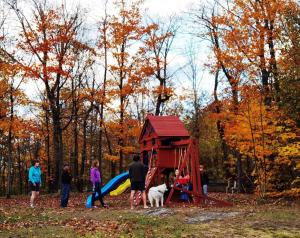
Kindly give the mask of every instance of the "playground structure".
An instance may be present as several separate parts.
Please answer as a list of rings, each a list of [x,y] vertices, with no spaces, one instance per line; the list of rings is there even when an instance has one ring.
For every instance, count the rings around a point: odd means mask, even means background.
[[[129,177],[129,173],[127,172],[123,172],[125,173],[122,173],[113,178],[101,188],[101,192],[103,196],[104,196],[110,193],[111,192],[113,192],[113,195],[118,194],[116,195],[120,194],[126,190],[126,187],[125,189],[123,188],[127,186],[128,189],[128,183],[126,183],[126,182]],[[92,206],[92,195],[90,195],[87,197],[86,204],[86,208],[91,208]],[[100,194],[96,193],[95,198],[97,199],[99,195]],[[125,184],[121,184],[121,183],[125,181]],[[122,192],[119,190],[123,190]]]
[[[207,203],[218,206],[226,206],[231,205],[230,203],[207,197],[202,194],[202,190],[200,178],[199,161],[198,142],[195,140],[190,138],[188,131],[185,129],[184,125],[177,116],[158,116],[148,115],[146,119],[139,139],[142,162],[148,169],[146,180],[146,192],[153,185],[165,182],[169,188],[171,188],[166,201],[166,205],[178,200],[187,200],[192,202],[195,204],[202,204]],[[178,168],[179,173],[170,184],[170,175]],[[140,203],[141,197],[140,193],[136,199],[136,204]]]
[[[165,182],[170,190],[165,203],[167,205],[173,202],[180,201],[188,201],[197,204],[208,204],[218,206],[230,206],[230,203],[209,197],[203,195],[200,178],[199,161],[198,142],[190,138],[189,134],[184,125],[177,116],[158,116],[148,115],[143,126],[139,139],[141,159],[147,170],[145,185],[146,193],[152,185],[158,185]],[[125,172],[111,179],[101,190],[103,196],[109,194],[113,196],[119,195],[125,191],[130,187],[129,173]],[[135,194],[135,204],[138,205],[141,200],[141,192]],[[86,207],[90,209],[92,195],[87,197]],[[170,176],[175,170],[179,171],[178,175],[173,177],[173,181],[170,183]],[[97,199],[98,194],[95,195]]]
[[[117,196],[123,193],[124,192],[131,186],[130,179],[128,178],[127,180],[114,190],[109,193],[111,197],[112,196]]]

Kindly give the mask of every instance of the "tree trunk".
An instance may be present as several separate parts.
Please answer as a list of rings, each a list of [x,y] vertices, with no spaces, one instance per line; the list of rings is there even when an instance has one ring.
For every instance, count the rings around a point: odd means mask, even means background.
[[[221,141],[222,148],[223,154],[222,163],[224,166],[224,161],[226,161],[228,157],[228,147],[225,139],[225,135],[224,126],[222,122],[218,119],[216,123],[218,132],[219,133],[219,137]],[[218,85],[219,71],[218,69],[215,76],[215,80],[214,91],[213,93],[216,107],[216,113],[220,113],[221,111],[221,107],[220,102],[218,99],[217,91]]]
[[[72,165],[73,177],[75,181],[78,179],[78,150],[79,152],[78,145],[78,120],[77,109],[75,109],[74,121],[73,126],[73,143],[72,160]]]
[[[19,143],[17,149],[18,154],[17,159],[18,157],[18,169],[19,185],[19,193],[22,194],[23,192],[23,171],[22,167],[23,168],[21,164],[21,155]]]
[[[270,62],[272,70],[272,73],[274,80],[275,98],[278,103],[280,100],[280,93],[279,78],[277,64],[275,52],[275,49],[273,40],[274,24],[273,20],[272,20],[270,21],[269,21],[268,36],[268,42],[270,54],[271,60]]]
[[[92,110],[92,104],[85,114],[83,121],[83,141],[81,157],[82,158],[81,161],[80,176],[79,181],[80,179],[83,183],[83,178],[85,170],[85,166],[87,158],[87,122],[89,115]]]
[[[264,28],[266,29],[261,29],[259,20],[256,20],[256,25],[259,30],[260,28],[259,37],[260,42],[259,49],[259,60],[260,58],[259,66],[261,73],[261,77],[263,89],[264,101],[265,105],[270,106],[271,104],[271,98],[269,84],[269,78],[270,74],[266,67],[265,50],[265,32],[268,27],[268,23],[266,20],[264,23]],[[256,0],[256,4],[257,3],[260,1]]]
[[[55,169],[55,188],[56,192],[58,190],[60,186],[61,176],[61,172],[63,161],[63,151],[62,134],[62,130],[60,122],[60,119],[58,115],[54,114],[53,117],[53,143],[54,149]]]
[[[87,122],[87,118],[84,118],[83,125],[83,143],[81,156],[82,156],[81,166],[80,173],[80,177],[82,178],[84,174],[85,168],[86,159],[87,149],[87,137],[86,132]]]
[[[113,152],[110,139],[107,131],[105,125],[104,127],[104,132],[106,137],[108,149],[110,155],[113,155]],[[111,178],[115,177],[116,175],[116,163],[113,161],[112,160],[110,164],[111,166]]]
[[[13,162],[13,158],[12,153],[13,155],[12,140],[12,128],[14,113],[14,108],[13,91],[13,87],[11,84],[10,91],[10,121],[8,137],[7,144],[8,142],[8,166],[7,181],[6,194],[6,198],[10,198],[11,196],[12,177],[12,172],[13,166],[12,168]]]
[[[162,102],[162,95],[160,94],[159,93],[156,104],[155,116],[159,116],[160,114],[160,110]]]
[[[47,158],[47,174],[48,188],[48,192],[49,194],[52,190],[53,183],[53,179],[51,175],[51,165],[50,148],[50,137],[49,120],[49,112],[47,108],[45,111],[46,129],[46,131],[45,146]]]
[[[119,147],[120,145],[119,158],[119,173],[122,173],[123,171],[123,161],[124,153],[123,155],[124,139],[124,109],[125,111],[124,104],[124,99],[121,95],[120,101],[121,105],[120,106],[120,128],[121,128],[119,141],[118,142]]]
[[[107,6],[105,4],[105,16],[103,24],[103,32],[104,52],[104,63],[103,82],[103,99],[105,99],[106,95],[106,89],[107,75],[108,65],[107,52],[108,48],[107,35],[107,13],[106,8]],[[103,150],[103,135],[104,115],[104,100],[102,100],[100,106],[100,123],[99,142],[99,151],[98,153],[99,157],[100,171],[102,175],[102,170]]]
[[[242,169],[242,165],[241,156],[239,153],[237,156],[237,165],[236,163],[237,167],[237,186],[238,192],[241,192],[242,190],[242,173],[243,175]]]
[[[100,167],[99,169],[101,174],[102,174],[102,170],[103,164],[102,166],[103,160],[103,145],[102,147],[103,142],[103,138],[102,123],[101,124],[102,119],[100,117],[100,123],[98,143],[98,155],[99,167]]]

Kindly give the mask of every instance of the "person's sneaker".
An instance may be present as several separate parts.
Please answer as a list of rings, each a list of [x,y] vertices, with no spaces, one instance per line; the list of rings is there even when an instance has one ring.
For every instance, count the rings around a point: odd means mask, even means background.
[[[34,208],[36,207],[32,204],[30,204],[31,209],[32,208]]]
[[[99,208],[96,206],[92,206],[92,208]]]
[[[109,206],[105,204],[103,207],[103,208],[107,208],[108,210]]]

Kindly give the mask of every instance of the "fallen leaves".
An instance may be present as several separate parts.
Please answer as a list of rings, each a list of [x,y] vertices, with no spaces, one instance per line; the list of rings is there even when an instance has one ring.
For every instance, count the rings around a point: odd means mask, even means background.
[[[108,233],[112,232],[116,232],[121,229],[123,229],[125,224],[120,224],[119,222],[115,221],[106,221],[100,220],[102,221],[90,219],[82,219],[74,218],[69,220],[65,221],[63,225],[66,227],[69,227],[73,229],[78,233],[80,234],[84,234],[87,232],[98,231],[102,231]]]

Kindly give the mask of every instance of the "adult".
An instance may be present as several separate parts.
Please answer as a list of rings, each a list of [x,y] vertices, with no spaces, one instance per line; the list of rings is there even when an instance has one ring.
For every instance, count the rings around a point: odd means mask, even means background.
[[[145,184],[146,170],[145,166],[141,163],[140,158],[138,155],[134,155],[133,157],[133,161],[129,166],[129,176],[131,184],[130,204],[131,209],[134,209],[134,196],[137,191],[139,191],[142,193],[142,197],[144,208],[148,208],[146,201]]]
[[[29,179],[29,183],[31,192],[30,203],[30,207],[33,208],[35,207],[35,201],[39,194],[41,183],[41,171],[38,160],[34,160],[36,161],[33,161],[32,165],[29,170],[29,176],[28,174]]]
[[[99,161],[97,160],[93,160],[92,165],[90,172],[90,179],[93,186],[92,201],[92,207],[96,208],[95,203],[96,200],[99,200],[102,206],[103,207],[108,208],[108,206],[104,203],[103,198],[103,196],[101,192],[101,175],[99,169]],[[96,199],[96,194],[98,194],[98,196]]]
[[[202,165],[200,165],[200,175],[201,185],[204,196],[207,196],[208,194],[208,188],[209,180],[205,167]]]
[[[67,207],[69,198],[70,188],[71,183],[72,179],[72,177],[70,173],[70,169],[68,165],[66,163],[63,168],[62,176],[61,180],[62,184],[61,201],[61,207]]]

